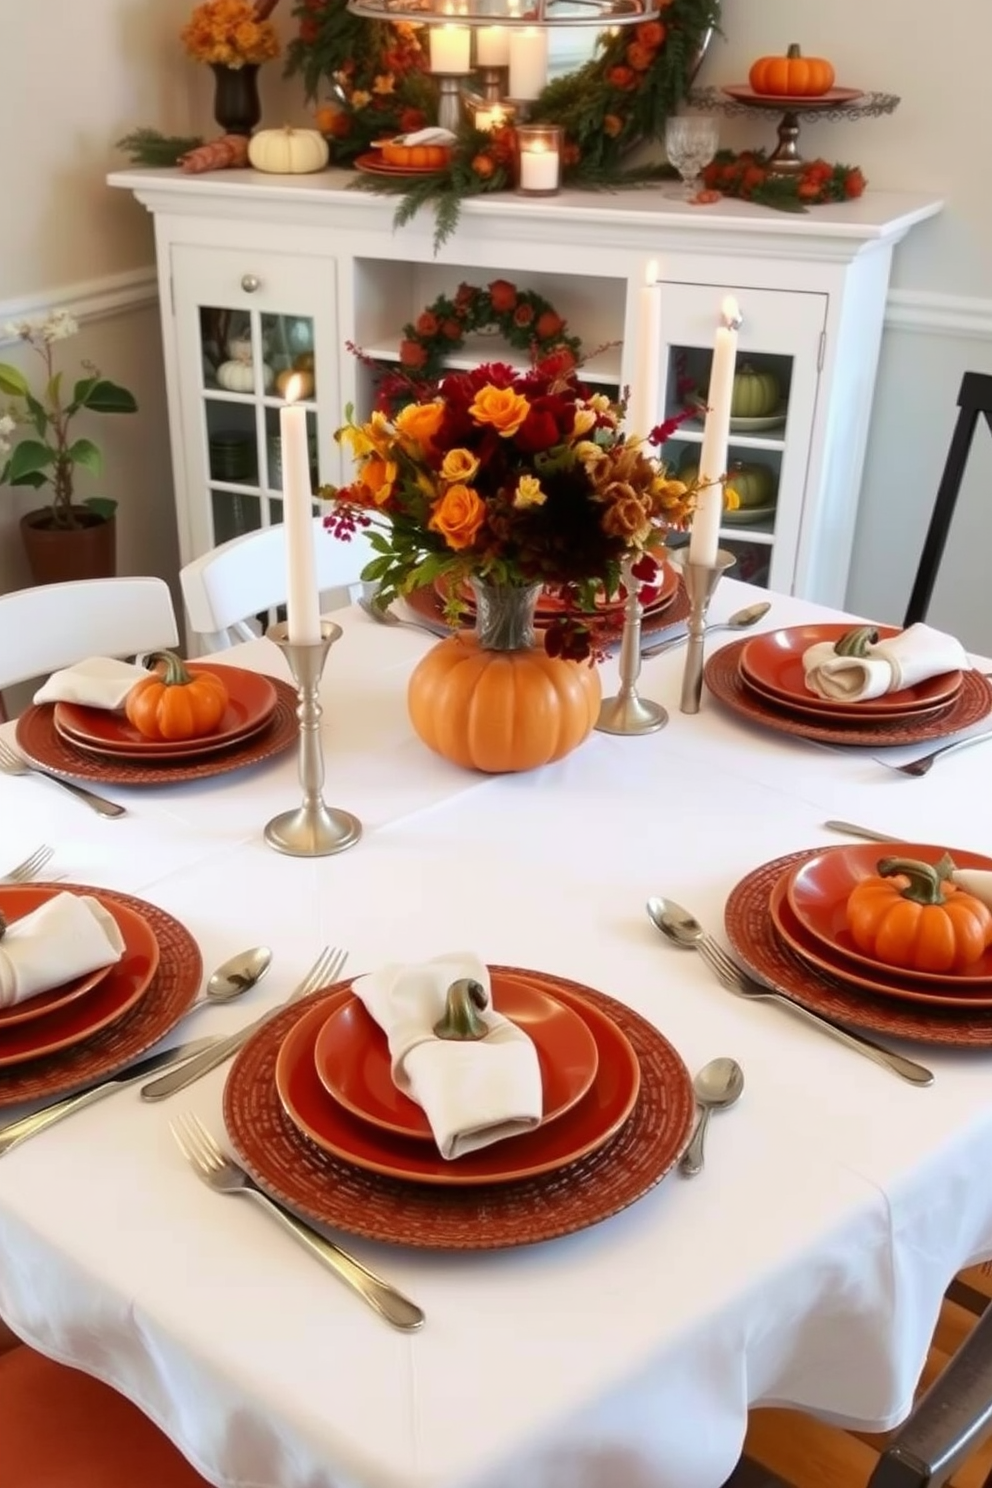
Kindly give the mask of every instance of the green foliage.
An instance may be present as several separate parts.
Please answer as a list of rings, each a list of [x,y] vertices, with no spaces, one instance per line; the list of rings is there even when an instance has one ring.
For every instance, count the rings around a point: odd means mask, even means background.
[[[155,167],[169,167],[177,165],[182,156],[204,144],[201,136],[168,136],[151,127],[139,127],[118,141],[115,147],[129,154],[133,164]]]

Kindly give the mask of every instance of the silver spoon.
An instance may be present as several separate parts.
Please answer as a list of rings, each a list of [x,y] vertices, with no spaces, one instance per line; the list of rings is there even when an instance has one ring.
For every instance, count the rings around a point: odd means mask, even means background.
[[[435,627],[425,621],[418,621],[401,617],[389,609],[383,609],[367,598],[361,596],[357,601],[360,609],[374,621],[387,627],[412,628],[423,631],[436,637],[446,637],[454,633],[451,629],[439,622]]]
[[[203,992],[190,1007],[190,1012],[209,1003],[225,1003],[233,1000],[252,987],[264,977],[272,962],[272,950],[266,946],[259,946],[236,954],[223,963],[210,977]]]
[[[735,612],[724,622],[707,625],[706,635],[719,631],[733,631],[746,629],[754,625],[767,614],[771,607],[771,602],[764,601],[755,603]],[[640,654],[643,659],[652,657],[680,645],[688,640],[688,629],[682,633],[642,649]]]
[[[820,1015],[773,987],[758,981],[741,970],[689,912],[672,900],[654,897],[647,900],[646,909],[651,920],[669,941],[683,949],[694,949],[700,952],[721,983],[736,994],[751,999],[778,1002],[863,1055],[916,1086],[924,1087],[933,1084],[933,1073],[917,1062],[906,1058],[860,1034],[856,1034]]]
[[[699,1118],[690,1143],[679,1163],[680,1171],[688,1177],[699,1173],[703,1166],[704,1140],[711,1112],[715,1109],[726,1109],[735,1104],[744,1090],[744,1072],[736,1060],[721,1056],[709,1062],[694,1076],[693,1087],[696,1100],[701,1109]]]

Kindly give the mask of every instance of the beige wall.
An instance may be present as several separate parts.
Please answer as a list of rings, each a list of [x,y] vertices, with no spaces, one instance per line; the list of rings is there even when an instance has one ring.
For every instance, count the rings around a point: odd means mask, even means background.
[[[894,275],[893,326],[886,338],[863,494],[863,515],[849,597],[852,607],[882,618],[899,618],[943,459],[962,371],[992,366],[992,205],[980,161],[987,111],[985,71],[992,33],[990,0],[957,0],[938,10],[925,0],[724,0],[724,38],[716,38],[699,82],[743,81],[753,56],[799,41],[807,52],[831,55],[842,83],[901,94],[903,103],[891,118],[807,125],[804,148],[862,166],[875,186],[932,190],[949,203],[943,217],[918,229],[898,252]],[[210,128],[210,72],[184,58],[177,37],[192,0],[37,0],[17,5],[7,0],[0,51],[0,136],[4,141],[4,209],[0,251],[0,324],[17,302],[59,303],[69,288],[152,265],[151,221],[126,195],[103,186],[107,170],[124,163],[113,142],[140,123],[176,132]],[[87,323],[76,347],[137,392],[143,409],[136,420],[105,421],[100,437],[108,459],[107,490],[121,499],[121,567],[163,573],[176,564],[158,336],[154,313],[140,305]],[[980,455],[963,500],[962,519],[933,618],[960,626],[971,644],[992,651],[992,607],[981,598],[977,556],[988,531]],[[285,83],[273,63],[261,73],[266,123],[303,120],[306,112],[300,82]],[[0,493],[0,585],[9,587],[23,578],[12,522],[24,499]],[[773,143],[773,130],[764,120],[726,122],[727,143]],[[293,28],[287,0],[275,15],[285,35]]]

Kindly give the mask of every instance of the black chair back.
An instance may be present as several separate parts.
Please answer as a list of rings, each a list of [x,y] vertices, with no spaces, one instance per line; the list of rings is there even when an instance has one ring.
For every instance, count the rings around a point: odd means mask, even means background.
[[[992,433],[992,375],[968,372],[963,377],[958,399],[959,415],[956,423],[904,622],[908,626],[924,619],[927,613],[963,477],[966,463],[979,416],[983,414]]]

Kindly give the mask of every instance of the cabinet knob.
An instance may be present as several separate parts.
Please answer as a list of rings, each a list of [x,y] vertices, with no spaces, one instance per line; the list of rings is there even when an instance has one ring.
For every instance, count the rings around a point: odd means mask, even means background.
[[[244,274],[241,279],[241,287],[248,294],[254,293],[261,287],[261,281],[255,274]]]

